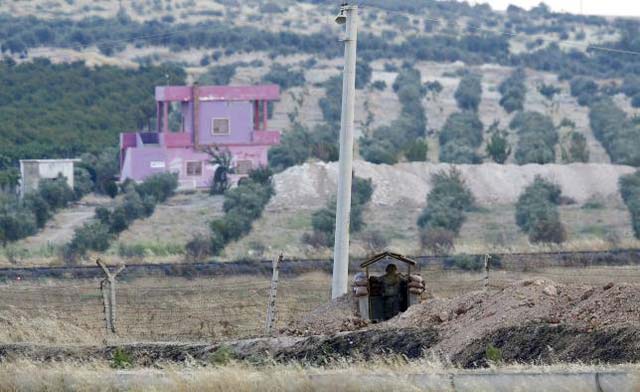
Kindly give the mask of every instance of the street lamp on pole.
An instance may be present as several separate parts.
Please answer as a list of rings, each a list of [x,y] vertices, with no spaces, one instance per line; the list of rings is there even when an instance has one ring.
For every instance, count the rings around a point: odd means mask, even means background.
[[[347,293],[348,283],[349,249],[349,235],[351,196],[353,149],[354,110],[355,100],[355,77],[358,17],[357,12],[358,8],[356,5],[342,4],[339,15],[334,20],[340,25],[345,25],[346,34],[344,40],[345,46],[341,121],[338,184],[338,191],[336,207],[336,217],[333,272],[332,279],[332,298],[336,298]]]

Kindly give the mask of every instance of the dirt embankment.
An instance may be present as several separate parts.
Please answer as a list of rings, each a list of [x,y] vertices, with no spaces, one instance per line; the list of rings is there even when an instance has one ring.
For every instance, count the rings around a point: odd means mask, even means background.
[[[479,165],[456,165],[478,201],[481,205],[504,204],[513,204],[526,186],[532,182],[536,175],[540,175],[560,185],[564,195],[573,199],[579,203],[583,203],[591,197],[618,198],[618,179],[622,175],[634,172],[634,168],[627,166],[604,164],[573,164],[565,165],[553,164],[503,165],[487,163]],[[355,174],[364,178],[371,178],[375,187],[372,199],[372,204],[382,206],[407,205],[423,205],[431,188],[430,175],[448,169],[453,165],[422,162],[402,163],[394,165],[377,165],[362,161],[354,161]],[[337,192],[337,163],[314,162],[292,167],[275,177],[276,193],[268,208],[276,210],[294,208],[316,208],[323,205],[329,197]]]
[[[451,299],[431,299],[411,308],[406,312],[387,322],[376,326],[375,328],[429,326],[436,327],[440,332],[441,340],[433,349],[453,356],[473,341],[504,328],[524,326],[528,323],[543,323],[551,325],[569,325],[581,331],[590,332],[603,328],[628,326],[640,328],[640,287],[624,284],[609,284],[603,287],[596,287],[572,285],[562,285],[543,280],[518,281],[498,292],[492,290],[473,292]]]
[[[485,350],[491,344],[502,350],[506,361],[536,361],[551,362],[561,360],[601,361],[614,363],[640,359],[640,343],[637,338],[640,334],[640,287],[626,284],[608,284],[602,287],[558,284],[543,280],[518,281],[500,290],[479,291],[448,299],[433,298],[413,307],[389,321],[365,327],[357,332],[358,325],[351,321],[355,314],[347,311],[347,297],[318,309],[299,321],[295,326],[307,326],[307,332],[326,335],[297,343],[285,356],[314,359],[320,354],[351,355],[355,348],[345,349],[341,342],[353,341],[359,352],[367,355],[386,350],[412,356],[414,352],[432,353],[466,366],[478,366],[484,364]],[[398,336],[415,344],[410,350],[393,340],[378,337]],[[363,333],[372,341],[366,349],[358,343]],[[415,329],[429,333],[430,339],[415,338]],[[602,349],[604,343],[606,347],[617,347],[615,351]]]

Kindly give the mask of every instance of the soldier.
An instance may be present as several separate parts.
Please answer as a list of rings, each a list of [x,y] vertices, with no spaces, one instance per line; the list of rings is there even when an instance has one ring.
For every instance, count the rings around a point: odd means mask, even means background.
[[[381,278],[383,285],[384,316],[384,320],[387,320],[399,313],[399,297],[400,285],[402,277],[398,272],[395,264],[389,264],[385,270],[386,273]]]

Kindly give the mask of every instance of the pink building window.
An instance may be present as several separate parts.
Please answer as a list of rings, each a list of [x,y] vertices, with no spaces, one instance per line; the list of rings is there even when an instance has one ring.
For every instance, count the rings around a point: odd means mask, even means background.
[[[202,174],[203,167],[202,162],[194,161],[190,161],[192,162],[186,162],[186,172],[187,176],[201,176]]]
[[[248,174],[251,170],[253,165],[251,160],[238,160],[236,166],[236,173],[239,174],[243,175]]]
[[[229,135],[230,133],[230,120],[227,118],[213,118],[212,121],[212,135]]]

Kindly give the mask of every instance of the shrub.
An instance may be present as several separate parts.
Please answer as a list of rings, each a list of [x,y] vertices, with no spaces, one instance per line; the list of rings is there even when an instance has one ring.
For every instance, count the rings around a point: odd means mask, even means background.
[[[68,184],[66,178],[60,175],[55,179],[45,179],[40,181],[38,187],[37,192],[49,205],[54,210],[67,207],[69,203],[75,199],[75,194]]]
[[[177,186],[177,179],[175,175],[167,173],[155,175],[150,177],[142,183],[137,185],[131,183],[124,186],[124,196],[121,202],[112,209],[104,207],[96,207],[94,221],[75,230],[73,239],[64,247],[62,255],[65,261],[72,263],[85,254],[89,250],[102,252],[108,249],[110,241],[123,231],[127,229],[134,220],[150,216],[153,212],[158,199],[166,200],[175,190]]]
[[[460,82],[455,92],[454,96],[460,109],[467,110],[477,111],[481,100],[482,91],[481,76],[467,72]]]
[[[331,241],[326,233],[318,231],[314,231],[310,233],[304,233],[301,238],[302,242],[315,248],[319,248],[331,246]]]
[[[336,201],[333,197],[325,207],[315,211],[312,215],[312,221],[313,235],[304,234],[302,238],[304,242],[313,246],[331,246],[334,242],[335,237],[336,209]],[[371,179],[364,179],[354,176],[352,183],[352,192],[350,216],[350,233],[360,232],[365,225],[362,215],[364,207],[371,199],[373,192],[373,187]]]
[[[443,171],[433,175],[431,180],[432,184],[432,188],[427,197],[427,205],[423,210],[417,221],[418,226],[423,229],[442,229],[450,231],[457,235],[465,220],[465,211],[472,209],[475,203],[474,197],[462,178],[461,173],[454,168],[447,172]]]
[[[442,92],[443,88],[442,84],[438,81],[434,81],[430,81],[424,84],[427,91],[435,95],[440,94],[438,93]]]
[[[392,165],[398,162],[397,149],[392,143],[387,140],[378,138],[374,137],[362,137],[359,142],[359,146],[360,154],[364,160],[376,164],[387,164]]]
[[[237,64],[230,64],[226,65],[219,65],[207,68],[206,72],[198,78],[198,83],[201,85],[226,85],[230,84],[231,80],[236,72]]]
[[[423,139],[418,139],[413,143],[411,143],[405,152],[405,156],[408,161],[427,161],[428,146],[427,141]]]
[[[118,234],[126,230],[129,226],[132,220],[129,217],[123,206],[119,205],[110,213],[109,228],[110,233],[114,234]]]
[[[104,193],[113,199],[117,196],[118,192],[118,187],[115,181],[111,180],[107,180],[103,185]]]
[[[212,243],[211,238],[201,234],[196,234],[189,240],[185,247],[185,253],[187,260],[192,261],[202,261],[211,256],[212,254]]]
[[[226,365],[237,357],[231,348],[225,345],[220,345],[215,351],[210,354],[209,358],[209,362],[214,365],[218,366],[222,366]]]
[[[506,131],[498,128],[498,123],[496,122],[490,127],[489,132],[491,134],[491,138],[487,144],[486,149],[487,154],[491,157],[493,161],[500,164],[504,164],[508,158],[511,153],[511,146],[507,139],[507,135]]]
[[[578,99],[578,103],[583,106],[589,105],[593,100],[597,98],[598,90],[598,86],[592,79],[584,77],[576,77],[570,80],[570,90],[572,95]]]
[[[24,207],[14,203],[6,203],[0,207],[0,241],[4,247],[8,242],[12,242],[31,235],[35,234],[37,230],[37,222],[35,216],[31,211]]]
[[[464,254],[452,256],[444,260],[444,264],[445,268],[456,268],[467,271],[481,271],[484,267],[484,261],[483,256],[477,255],[469,255]]]
[[[83,226],[75,230],[73,238],[63,249],[63,257],[65,261],[70,264],[77,262],[78,258],[84,256],[89,251],[103,252],[108,250],[112,235],[107,226],[98,221],[93,221],[84,224]]]
[[[557,206],[561,201],[561,189],[556,185],[546,180],[539,176],[536,176],[532,184],[526,187],[516,203],[516,223],[524,232],[528,233],[530,242],[549,242],[560,243],[566,241],[566,233],[564,227],[561,222]]]
[[[542,216],[537,216],[537,219],[532,228],[529,234],[529,240],[534,243],[561,243],[567,240],[567,234],[563,224],[561,223],[557,214],[545,214]]]
[[[543,84],[538,87],[538,91],[546,98],[549,100],[553,99],[553,97],[561,92],[561,89],[553,85],[552,85]]]
[[[102,153],[96,154],[86,153],[81,156],[81,161],[76,168],[86,170],[89,174],[94,185],[94,190],[99,193],[106,194],[113,198],[117,193],[117,188],[114,179],[119,173],[119,153],[117,148],[109,148],[101,149]]]
[[[288,89],[292,87],[303,86],[306,81],[303,70],[292,70],[289,66],[285,66],[280,64],[274,63],[271,67],[268,73],[264,75],[263,80],[265,82],[276,84],[280,86],[284,90]]]
[[[260,9],[261,13],[281,13],[285,12],[278,4],[274,3],[264,3],[260,5]]]
[[[555,146],[558,141],[558,136],[557,131],[551,119],[547,116],[537,112],[519,112],[513,119],[509,126],[513,129],[517,129],[519,138],[515,156],[516,160],[519,164],[536,163],[540,164],[551,163],[555,161]]]
[[[293,127],[290,131],[283,134],[280,144],[269,149],[268,153],[269,167],[276,171],[280,171],[292,166],[303,163],[309,158],[314,157],[326,161],[336,161],[338,158],[338,135],[340,126],[336,124],[319,125],[311,132],[305,127],[298,123],[294,123]]]
[[[259,218],[274,192],[271,178],[272,172],[267,168],[260,168],[250,172],[248,177],[238,184],[236,188],[229,189],[225,193],[225,199],[223,203],[224,217],[216,219],[210,222],[210,246],[212,255],[218,255],[224,248],[227,243],[237,240],[250,232],[253,221]]]
[[[108,226],[110,224],[111,216],[111,210],[110,209],[106,207],[100,206],[95,208],[95,218],[102,223]]]
[[[142,200],[143,214],[144,217],[150,217],[154,213],[157,202],[154,196],[150,195],[146,195]]]
[[[640,166],[640,124],[636,121],[628,118],[627,114],[614,104],[612,99],[608,97],[599,100],[591,105],[591,109],[589,113],[590,123],[595,136],[605,148],[613,163]]]
[[[404,67],[398,74],[393,84],[393,89],[397,94],[402,106],[401,115],[389,126],[385,126],[374,129],[371,135],[363,136],[360,140],[360,154],[366,160],[373,163],[380,163],[393,164],[397,162],[401,154],[413,154],[412,158],[419,157],[422,146],[416,146],[416,141],[425,137],[427,121],[426,112],[422,104],[422,100],[427,91],[422,85],[420,71],[410,67]]]
[[[563,160],[568,163],[578,162],[582,162],[584,163],[589,162],[589,151],[586,138],[583,134],[575,132],[571,132],[568,143],[568,147],[563,147],[562,152]]]
[[[621,195],[631,215],[632,227],[636,238],[640,238],[640,171],[623,176],[619,179],[619,186]]]
[[[481,145],[483,138],[483,125],[476,112],[470,111],[452,113],[447,119],[439,135],[440,147],[440,161],[452,163],[479,163],[480,159],[476,153],[476,149]]]
[[[356,76],[355,85],[356,89],[362,89],[370,82],[372,75],[373,71],[369,63],[361,58],[356,62]]]
[[[502,362],[503,358],[502,350],[494,346],[492,345],[494,344],[489,344],[486,349],[485,352],[485,356],[487,361],[491,363],[498,364]]]
[[[110,366],[115,369],[126,369],[132,367],[133,361],[130,355],[120,347],[117,347],[113,353],[112,361]]]
[[[429,250],[433,254],[438,255],[450,253],[454,246],[454,241],[456,234],[449,230],[438,228],[426,228],[420,230],[420,240],[421,248]]]
[[[254,182],[261,185],[271,186],[272,182],[273,175],[273,171],[267,166],[261,166],[257,168],[250,171],[247,177]]]
[[[241,211],[243,215],[247,216],[253,220],[259,218],[262,211],[266,205],[273,193],[273,188],[269,185],[265,186],[250,180],[240,185],[225,192],[225,199],[223,205],[224,213],[230,213],[234,211]]]
[[[46,223],[53,215],[50,207],[46,200],[41,196],[37,193],[33,193],[25,196],[24,199],[24,204],[26,208],[30,210],[33,214],[35,219],[36,225],[40,229],[44,227]]]
[[[147,196],[153,196],[158,203],[161,203],[165,201],[174,194],[178,186],[178,182],[177,175],[173,173],[159,173],[151,176],[146,179],[142,183],[135,186],[136,192],[143,198]]]
[[[144,245],[140,244],[127,245],[123,243],[118,243],[118,256],[124,258],[143,258],[146,254],[146,248]]]
[[[376,90],[383,91],[387,88],[387,86],[386,82],[381,80],[378,80],[372,83],[372,88]]]
[[[605,202],[601,196],[592,196],[580,207],[583,209],[593,209],[591,210],[603,209],[605,206]]]
[[[526,88],[524,83],[525,79],[525,74],[524,69],[519,68],[513,72],[510,77],[504,80],[499,86],[499,90],[502,96],[500,103],[508,113],[518,110],[522,110],[524,106],[524,102],[526,93]]]
[[[387,237],[381,231],[376,229],[372,229],[362,234],[361,238],[365,245],[368,254],[375,254],[380,252],[389,246],[389,241]]]
[[[91,193],[94,189],[94,184],[91,178],[91,176],[88,170],[82,167],[74,167],[74,189],[75,199],[79,200],[85,195]]]

